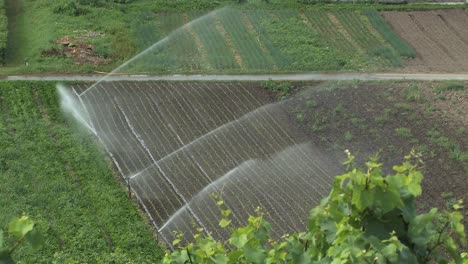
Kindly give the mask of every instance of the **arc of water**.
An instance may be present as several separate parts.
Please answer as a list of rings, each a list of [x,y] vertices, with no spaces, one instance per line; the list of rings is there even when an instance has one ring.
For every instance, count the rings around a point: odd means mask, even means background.
[[[188,148],[200,141],[218,132],[223,129],[225,129],[239,123],[253,114],[262,110],[266,109],[275,105],[276,104],[268,104],[257,108],[250,112],[245,114],[237,119],[224,124],[208,132],[194,140],[188,143],[168,154],[146,168],[129,178],[131,179],[136,177],[140,175],[145,171],[153,167],[158,163],[162,162],[175,154]]]
[[[132,133],[137,139],[150,157],[153,163],[161,173],[166,180],[171,186],[176,193],[182,200],[184,204],[188,205],[188,201],[185,197],[179,190],[167,175],[161,167],[157,162],[149,149],[146,145],[144,141],[141,137],[136,131],[122,108],[115,97],[114,96],[114,100],[119,110],[124,117],[125,120]],[[194,212],[190,206],[186,207],[192,215],[200,226],[201,226],[208,235],[208,230],[199,218]]]
[[[97,135],[97,131],[90,117],[90,115],[85,104],[84,103],[82,99],[79,95],[74,87],[72,87],[72,91],[75,96],[79,99],[79,101],[83,107],[84,110],[89,119],[89,124],[91,128],[92,128],[95,135]]]
[[[175,35],[179,32],[186,29],[199,22],[219,12],[228,8],[229,7],[223,7],[223,8],[215,10],[207,14],[189,22],[180,27],[161,40],[153,44],[129,60],[122,64],[100,79],[80,94],[80,96],[85,94],[90,90],[94,88],[100,83],[105,80],[110,76],[114,74],[131,63],[146,55],[148,52],[156,50],[165,44]]]
[[[111,158],[111,159],[115,165],[120,174],[124,179],[128,181],[128,179],[125,175],[117,160],[113,154],[109,149],[102,139],[99,135],[98,133],[94,133],[98,140],[104,148],[105,150]],[[133,192],[139,202],[147,213],[148,216],[152,224],[155,226],[156,230],[160,230],[154,219],[148,212],[149,212],[148,208],[146,207],[141,198],[136,192]],[[72,89],[74,93],[79,99],[79,101],[83,108],[88,114],[89,116],[89,111],[88,111],[86,106],[74,88],[72,88]],[[161,233],[161,236],[166,243],[172,247],[171,243],[170,243],[168,238],[166,237]],[[89,122],[91,127],[95,128],[94,124],[91,118],[90,118]]]
[[[192,197],[188,204],[186,204],[182,207],[180,208],[165,222],[158,231],[160,234],[162,230],[188,208],[188,206],[194,202],[197,198],[201,197],[211,188],[217,188],[218,185],[225,180],[233,175],[236,171],[240,170],[242,166],[250,166],[256,162],[253,160],[249,160],[244,162],[238,166],[232,169],[225,174],[221,177],[216,180],[211,182],[210,184],[206,186],[200,191],[195,195]]]

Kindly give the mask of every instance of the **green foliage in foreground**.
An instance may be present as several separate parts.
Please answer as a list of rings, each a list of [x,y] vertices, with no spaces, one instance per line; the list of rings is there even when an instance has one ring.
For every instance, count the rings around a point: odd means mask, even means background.
[[[40,248],[43,243],[43,239],[39,232],[34,228],[34,222],[26,216],[23,216],[19,218],[15,218],[10,222],[8,230],[8,237],[4,238],[4,234],[0,229],[0,263],[5,264],[10,263],[14,263],[12,255],[17,248],[26,242],[29,244],[34,251]]]
[[[226,241],[215,241],[212,237],[197,235],[195,242],[165,255],[164,263],[426,263],[430,262],[445,263],[466,263],[468,259],[467,253],[459,253],[460,246],[466,246],[466,237],[462,220],[462,214],[458,211],[461,207],[461,201],[454,206],[454,211],[439,211],[435,208],[424,214],[417,214],[415,200],[422,192],[421,187],[422,175],[410,161],[410,156],[401,166],[394,166],[395,175],[383,175],[380,163],[373,159],[366,163],[367,169],[354,168],[354,157],[348,153],[349,159],[347,164],[349,168],[347,173],[336,177],[331,193],[315,208],[311,210],[307,232],[285,236],[276,242],[269,237],[270,225],[263,218],[262,213],[249,217],[247,226],[231,230],[231,237]],[[225,227],[229,226],[230,210],[222,210],[225,219],[220,220],[220,226]],[[180,240],[175,240],[173,246],[179,246]]]

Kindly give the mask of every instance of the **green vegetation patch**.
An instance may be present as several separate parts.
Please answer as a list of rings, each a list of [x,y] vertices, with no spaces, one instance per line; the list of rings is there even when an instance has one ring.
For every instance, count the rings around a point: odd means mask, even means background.
[[[385,39],[399,54],[401,56],[411,58],[415,58],[416,53],[412,47],[398,36],[391,28],[389,25],[375,9],[366,9],[364,12],[373,26]]]
[[[5,4],[5,0],[1,0],[0,3],[0,64],[4,64],[5,62],[6,50],[8,31],[8,22],[6,14]]]
[[[44,235],[44,247],[38,252],[32,252],[26,247],[18,248],[13,257],[26,263],[44,263],[49,262],[66,263],[100,263],[157,262],[163,252],[153,238],[151,230],[143,220],[132,201],[128,197],[109,168],[110,163],[91,137],[76,132],[77,128],[67,121],[60,112],[57,95],[54,84],[41,82],[0,82],[0,149],[0,179],[1,183],[0,202],[3,211],[0,215],[0,225],[4,228],[13,218],[26,213],[35,221],[37,230]]]
[[[346,65],[346,61],[340,55],[338,50],[330,48],[328,44],[317,32],[305,27],[300,19],[296,17],[292,17],[285,20],[278,18],[270,20],[264,20],[262,25],[271,37],[273,44],[281,51],[281,56],[286,59],[282,63],[283,69],[294,70],[309,69],[323,71],[341,69]]]

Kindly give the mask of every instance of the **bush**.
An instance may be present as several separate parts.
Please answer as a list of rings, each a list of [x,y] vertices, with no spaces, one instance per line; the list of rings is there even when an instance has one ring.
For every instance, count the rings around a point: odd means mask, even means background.
[[[284,97],[289,95],[293,89],[294,88],[292,84],[290,82],[282,81],[279,82],[277,81],[268,80],[268,81],[263,82],[262,85],[263,88],[274,92],[278,94],[279,97]]]
[[[462,263],[468,261],[468,253],[460,253],[460,248],[466,246],[466,236],[461,211],[461,200],[452,205],[453,209],[441,212],[435,208],[426,213],[417,215],[415,199],[422,194],[421,183],[422,175],[410,161],[412,156],[405,157],[405,162],[400,166],[394,166],[395,175],[383,175],[380,164],[374,158],[366,163],[367,169],[354,168],[354,156],[348,154],[348,172],[335,178],[331,192],[317,207],[311,210],[306,232],[285,236],[279,241],[272,240],[269,235],[271,227],[263,218],[261,211],[257,211],[257,215],[249,217],[247,226],[231,230],[231,237],[226,241],[215,241],[211,236],[195,235],[195,242],[186,246],[181,246],[181,237],[174,242],[175,251],[166,254],[163,263],[449,263]],[[223,219],[219,222],[221,227],[229,227],[230,210],[222,210]]]
[[[62,2],[58,5],[53,8],[53,13],[58,14],[60,14],[72,16],[80,16],[89,13],[89,9],[80,6],[76,1],[72,1],[70,2]]]

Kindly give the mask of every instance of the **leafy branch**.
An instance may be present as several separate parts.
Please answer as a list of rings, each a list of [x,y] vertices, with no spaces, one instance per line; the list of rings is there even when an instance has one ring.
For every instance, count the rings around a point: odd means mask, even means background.
[[[230,228],[231,234],[230,238],[224,241],[217,241],[209,235],[196,234],[193,242],[182,247],[183,238],[178,237],[175,251],[166,253],[163,263],[428,263],[467,263],[468,254],[460,252],[466,245],[466,236],[462,222],[463,217],[459,210],[462,208],[462,201],[455,205],[452,211],[439,212],[435,207],[425,214],[417,214],[415,199],[422,194],[421,183],[423,176],[410,161],[419,158],[412,155],[406,156],[404,164],[394,167],[395,175],[384,175],[381,169],[381,165],[375,158],[368,161],[365,169],[354,167],[354,157],[348,152],[347,173],[336,177],[329,195],[322,200],[320,204],[310,212],[307,231],[284,236],[278,240],[272,240],[269,234],[271,226],[264,218],[259,208],[255,216],[250,216],[247,225],[239,228],[232,228],[230,218],[231,212],[218,194],[214,196],[223,216],[219,225],[224,228]]]

